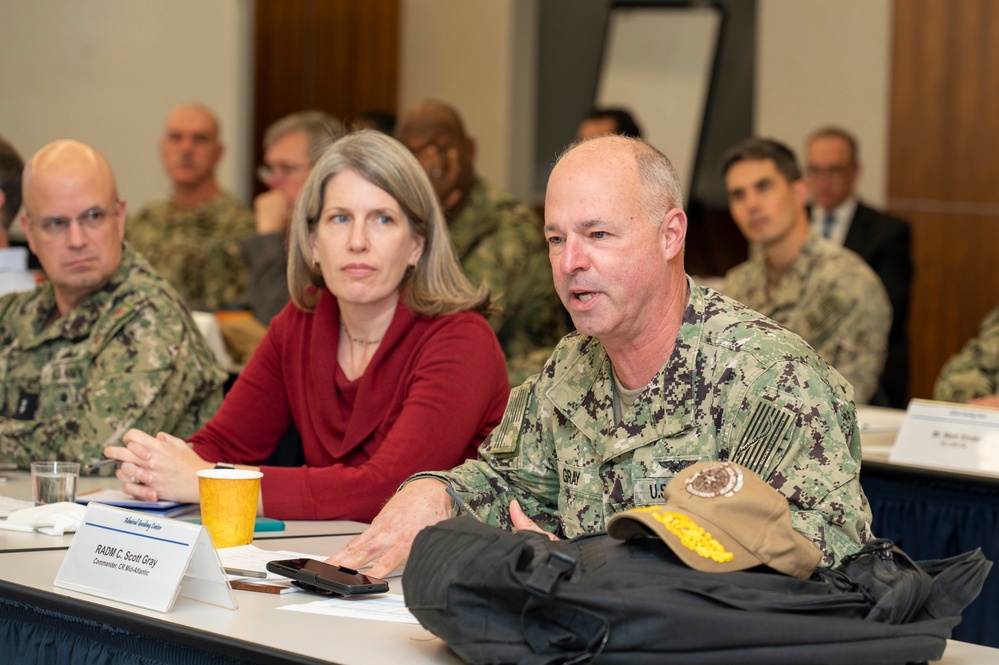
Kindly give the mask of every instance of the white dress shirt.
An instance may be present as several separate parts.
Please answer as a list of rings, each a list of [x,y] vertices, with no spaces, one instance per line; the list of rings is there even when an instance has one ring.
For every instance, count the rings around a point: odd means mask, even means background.
[[[33,290],[36,285],[35,279],[27,269],[28,261],[28,250],[23,247],[0,248],[0,296],[13,292]]]
[[[841,246],[844,242],[856,210],[857,202],[856,197],[848,197],[838,206],[832,210],[833,220],[830,234],[825,236],[824,230],[827,211],[817,204],[813,203],[811,210],[811,223],[820,235],[828,238],[832,242]]]

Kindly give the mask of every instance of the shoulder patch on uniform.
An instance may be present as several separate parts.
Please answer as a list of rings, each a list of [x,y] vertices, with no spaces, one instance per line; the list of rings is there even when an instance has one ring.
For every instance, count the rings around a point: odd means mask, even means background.
[[[817,306],[807,315],[807,325],[812,330],[825,330],[830,324],[830,322],[842,317],[848,308],[848,303],[836,294],[828,293],[819,299]]]
[[[781,444],[791,425],[793,418],[792,414],[767,401],[761,401],[756,403],[750,416],[746,423],[731,461],[738,463],[752,470],[763,477],[768,477],[767,471],[771,468]]]
[[[483,444],[483,449],[492,454],[507,454],[514,453],[518,447],[521,427],[533,386],[533,381],[528,382],[512,390],[501,422],[492,432],[489,437]]]

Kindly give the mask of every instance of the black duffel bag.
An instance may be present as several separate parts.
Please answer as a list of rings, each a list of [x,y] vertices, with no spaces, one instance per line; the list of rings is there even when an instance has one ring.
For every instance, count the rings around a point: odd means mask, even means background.
[[[423,530],[415,539],[403,581],[406,605],[426,628],[443,639],[466,663],[547,663],[768,664],[880,665],[924,662],[940,658],[964,607],[977,596],[991,565],[978,550],[951,559],[916,563],[888,541],[876,540],[834,569],[819,568],[810,579],[797,579],[762,566],[741,572],[711,573],[688,568],[661,540],[650,537],[620,541],[601,533],[558,542],[532,532],[512,533],[460,516]]]

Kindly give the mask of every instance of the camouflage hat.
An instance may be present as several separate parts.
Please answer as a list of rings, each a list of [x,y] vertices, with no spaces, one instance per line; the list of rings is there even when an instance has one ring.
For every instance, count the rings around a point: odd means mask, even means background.
[[[666,504],[630,510],[613,515],[608,521],[607,530],[612,537],[624,540],[636,535],[648,536],[650,531],[664,541],[684,563],[696,570],[707,572],[732,572],[763,565],[796,578],[807,579],[811,576],[822,557],[821,551],[793,528],[788,500],[745,467],[729,462],[708,461],[692,465],[676,475],[665,488]]]

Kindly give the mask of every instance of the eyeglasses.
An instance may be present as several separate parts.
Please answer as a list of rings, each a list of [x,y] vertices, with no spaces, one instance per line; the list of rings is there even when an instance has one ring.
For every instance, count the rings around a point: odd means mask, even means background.
[[[807,176],[814,178],[826,177],[833,178],[841,178],[845,176],[849,169],[849,165],[836,165],[828,167],[822,167],[810,165],[805,168]]]
[[[256,171],[256,175],[262,182],[266,182],[275,176],[279,176],[283,178],[287,177],[293,173],[305,169],[310,169],[312,165],[307,163],[305,164],[294,164],[278,163],[273,165],[259,165]]]
[[[109,217],[118,215],[120,202],[116,200],[113,212],[109,212],[97,205],[74,217],[62,216],[50,216],[35,220],[29,218],[29,222],[50,237],[58,237],[64,235],[69,229],[74,219],[83,230],[92,231],[99,229]]]

